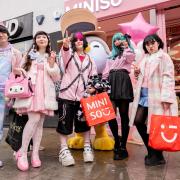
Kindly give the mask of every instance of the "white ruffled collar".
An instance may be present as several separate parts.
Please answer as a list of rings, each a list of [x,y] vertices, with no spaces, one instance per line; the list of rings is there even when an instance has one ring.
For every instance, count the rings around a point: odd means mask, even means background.
[[[27,54],[29,55],[31,60],[36,60],[38,62],[42,62],[46,59],[47,59],[49,55],[48,54],[48,53],[41,54],[37,51],[36,53],[34,50],[32,50]]]

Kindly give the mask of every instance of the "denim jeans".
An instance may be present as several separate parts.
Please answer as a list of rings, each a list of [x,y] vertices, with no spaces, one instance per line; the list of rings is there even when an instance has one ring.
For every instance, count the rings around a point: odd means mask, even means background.
[[[2,140],[3,134],[3,125],[5,113],[5,101],[4,92],[1,92],[0,90],[0,142]]]

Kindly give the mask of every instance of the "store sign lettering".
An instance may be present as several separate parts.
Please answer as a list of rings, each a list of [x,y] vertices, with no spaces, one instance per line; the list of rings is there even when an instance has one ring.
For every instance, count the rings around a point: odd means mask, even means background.
[[[7,20],[3,22],[7,28],[10,34],[10,36],[9,41],[12,42],[21,41],[21,40],[23,41],[27,39],[28,40],[32,38],[33,34],[33,12],[17,17],[15,17],[12,19]]]
[[[123,0],[88,0],[74,4],[71,8],[68,6],[67,5],[65,9],[66,11],[66,12],[70,10],[70,9],[79,8],[86,8],[90,10],[90,11],[94,13],[94,12],[98,12],[102,10],[106,10],[112,7],[116,7],[120,6]]]
[[[21,34],[23,30],[23,23],[22,22],[18,22],[18,20],[16,19],[12,19],[8,21],[6,21],[6,27],[8,30],[10,34],[11,39],[12,38],[15,38],[21,35]]]

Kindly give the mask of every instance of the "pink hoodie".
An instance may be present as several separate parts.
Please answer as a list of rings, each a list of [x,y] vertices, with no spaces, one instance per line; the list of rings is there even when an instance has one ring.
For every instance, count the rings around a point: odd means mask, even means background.
[[[129,73],[131,70],[131,65],[133,61],[135,58],[135,53],[133,52],[132,51],[129,47],[128,49],[125,49],[122,56],[120,57],[122,58],[116,57],[116,59],[114,60],[109,60],[106,62],[106,66],[103,72],[103,79],[107,79],[109,75],[109,72],[113,69],[124,69],[128,71]]]
[[[89,60],[90,62],[90,64],[87,69],[83,72],[82,71],[82,75],[86,84],[87,84],[88,78],[93,75],[96,75],[97,73],[97,69],[94,61],[87,55],[86,56],[83,61],[80,60],[78,55],[75,51],[74,56],[70,61],[72,54],[70,51],[71,50],[64,50],[62,46],[61,52],[64,65],[64,70],[68,62],[68,66],[63,76],[63,78],[61,84],[61,90],[65,88],[69,85],[70,85],[73,80],[78,76],[79,72],[74,60],[75,59],[81,71],[89,64]],[[80,101],[84,94],[84,84],[81,76],[77,78],[77,79],[67,90],[60,92],[59,96],[61,99],[65,99],[75,101]]]

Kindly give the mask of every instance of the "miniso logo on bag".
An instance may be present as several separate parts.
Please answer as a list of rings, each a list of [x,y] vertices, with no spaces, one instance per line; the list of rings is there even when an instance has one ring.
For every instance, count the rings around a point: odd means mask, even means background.
[[[173,138],[167,138],[164,132],[161,131],[161,136],[164,141],[168,143],[172,143],[175,142],[178,136],[178,134],[177,133],[173,133],[175,134],[171,137]],[[173,129],[176,130],[179,128],[175,125],[169,125],[169,129]],[[161,128],[163,131],[166,127],[164,124],[161,124]]]
[[[88,125],[91,126],[98,125],[96,124],[104,123],[110,120],[115,118],[116,116],[111,102],[107,93],[106,92],[102,92],[104,93],[96,94],[96,95],[81,99],[81,103],[83,112]]]
[[[106,98],[102,98],[104,99],[94,101],[89,103],[87,103],[87,109],[92,112],[90,112],[90,117],[91,115],[92,120],[97,120],[95,119],[102,118],[104,116],[109,116],[111,112],[110,109],[110,107],[107,107],[108,103],[107,104],[107,100]]]
[[[154,115],[152,115],[151,120],[150,130],[149,135],[149,146],[150,146],[155,149],[159,150],[168,151],[180,151],[180,118],[176,116],[155,115]]]

